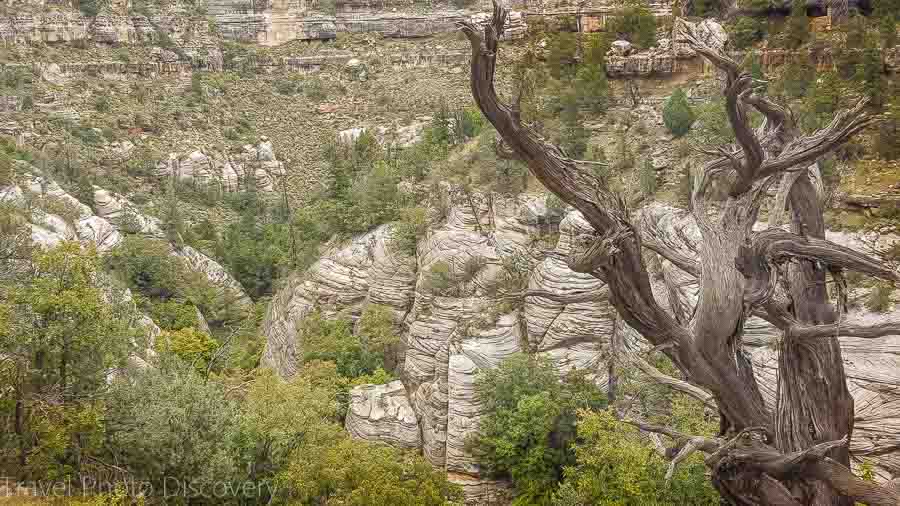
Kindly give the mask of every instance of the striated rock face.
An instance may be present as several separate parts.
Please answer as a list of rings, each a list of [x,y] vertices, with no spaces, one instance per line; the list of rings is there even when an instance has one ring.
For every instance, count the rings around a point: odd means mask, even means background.
[[[141,234],[164,240],[165,234],[158,219],[144,214],[125,197],[98,187],[94,187],[94,202],[97,214],[91,208],[64,191],[58,184],[47,178],[24,171],[19,185],[0,188],[0,201],[28,211],[32,243],[39,247],[50,248],[65,240],[77,240],[86,245],[93,244],[100,254],[106,253],[120,243],[126,234]],[[217,262],[191,247],[185,245],[177,248],[172,247],[171,254],[180,258],[193,270],[204,275],[211,285],[219,289],[218,297],[227,304],[233,304],[241,308],[247,308],[253,303],[241,285]],[[145,316],[137,324],[153,339],[160,333],[159,327],[149,318]],[[272,157],[271,144],[260,143],[261,158]],[[35,201],[41,202],[43,206],[61,214],[54,214],[28,204]],[[126,288],[123,300],[131,300],[131,293]],[[36,168],[28,166],[29,171]]]
[[[350,402],[345,425],[348,432],[355,437],[366,440],[383,442],[400,448],[413,449],[419,448],[421,440],[417,418],[409,402],[403,382],[397,380],[384,385],[365,385],[353,388],[350,393]]]
[[[247,189],[247,185],[253,185],[258,191],[267,192],[274,191],[276,185],[286,173],[283,164],[276,159],[272,143],[263,137],[257,146],[246,145],[240,155],[225,155],[217,152],[208,154],[198,149],[183,157],[173,152],[167,160],[159,162],[157,166],[157,176],[164,178],[171,178],[180,183],[208,189],[215,188],[225,192],[233,192]]]
[[[398,383],[355,388],[346,427],[355,437],[419,449],[431,463],[447,471],[452,480],[463,485],[469,503],[478,504],[504,496],[505,484],[483,478],[477,465],[464,448],[482,413],[473,387],[478,370],[495,367],[505,358],[522,350],[547,356],[563,371],[588,368],[600,386],[604,385],[610,337],[619,331],[627,349],[641,349],[639,337],[618,318],[601,281],[569,270],[563,258],[589,227],[579,213],[553,209],[542,195],[511,197],[477,194],[468,196],[445,184],[441,195],[448,206],[443,223],[435,223],[419,243],[415,260],[391,250],[389,226],[383,226],[330,251],[306,273],[294,275],[272,301],[263,329],[268,341],[263,361],[287,377],[296,372],[303,343],[297,342],[296,323],[316,305],[328,314],[358,315],[368,301],[391,306],[404,325],[405,358]],[[896,456],[878,454],[888,445],[900,445],[900,355],[900,335],[877,342],[850,339],[843,342],[850,388],[857,403],[857,422],[851,449],[855,456],[872,458],[883,479],[900,472]],[[700,236],[692,217],[683,211],[652,203],[639,212],[640,232],[687,255],[694,255]],[[680,318],[689,318],[697,301],[697,281],[662,258],[650,261],[654,293],[662,305]],[[774,402],[776,331],[767,323],[754,317],[747,322],[744,344],[755,364],[768,402]],[[524,271],[524,287],[505,287],[505,270],[514,260]],[[498,305],[497,294],[525,289],[539,293],[510,304]],[[438,266],[446,266],[451,280],[449,286],[436,285],[431,272]],[[859,248],[859,238],[839,233],[830,238]],[[558,233],[554,248],[546,252],[537,245]]]
[[[194,271],[203,274],[212,285],[219,289],[218,297],[227,303],[233,303],[245,308],[253,303],[238,281],[233,278],[219,263],[188,245],[183,245],[173,249],[172,255],[179,257]]]
[[[353,240],[343,247],[333,248],[304,273],[295,273],[286,281],[285,285],[274,297],[269,307],[263,325],[268,342],[262,361],[285,377],[295,374],[302,343],[296,342],[297,322],[318,306],[326,315],[333,315],[340,311],[354,318],[360,315],[365,304],[370,302],[389,306],[401,322],[411,302],[415,279],[415,266],[412,259],[391,250],[391,226],[382,226]]]
[[[415,260],[393,250],[390,243],[390,227],[381,227],[329,252],[304,274],[295,274],[273,300],[263,327],[268,342],[263,360],[286,377],[296,372],[303,345],[297,341],[297,322],[317,305],[326,314],[344,313],[355,317],[368,302],[389,305],[407,330],[402,336],[406,349],[400,384],[355,389],[347,426],[354,436],[404,445],[413,440],[405,426],[393,437],[383,435],[385,425],[397,425],[401,405],[392,396],[403,394],[414,417],[407,420],[416,426],[416,445],[433,464],[449,471],[470,493],[470,497],[488,497],[502,488],[499,483],[479,478],[479,468],[464,448],[466,439],[476,427],[482,410],[473,391],[477,371],[495,367],[508,356],[532,348],[549,356],[564,369],[596,365],[605,342],[590,342],[589,337],[610,326],[609,311],[586,315],[606,302],[589,301],[571,306],[534,297],[509,307],[500,307],[493,298],[492,287],[501,282],[508,264],[517,263],[523,286],[500,287],[495,290],[534,288],[565,294],[573,290],[562,280],[569,276],[582,277],[568,270],[563,261],[537,257],[536,239],[560,232],[562,238],[555,252],[564,253],[584,222],[574,214],[564,220],[564,211],[547,205],[545,195],[510,197],[477,194],[470,196],[446,185],[440,190],[449,207],[444,223],[435,226],[419,243]],[[449,287],[434,287],[431,271],[445,265],[453,281]],[[372,406],[380,396],[383,408],[386,415],[372,416]],[[595,286],[595,282],[582,279],[582,286]]]

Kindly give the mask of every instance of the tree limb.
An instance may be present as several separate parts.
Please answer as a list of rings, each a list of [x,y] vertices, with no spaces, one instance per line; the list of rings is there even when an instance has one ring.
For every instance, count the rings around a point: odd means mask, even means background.
[[[786,331],[789,336],[800,339],[813,339],[833,337],[853,337],[870,339],[896,335],[900,335],[900,321],[888,321],[871,324],[858,321],[839,321],[831,324],[809,325],[797,322],[790,325]]]
[[[664,385],[681,392],[701,402],[708,407],[718,410],[713,395],[708,392],[686,381],[669,376],[660,371],[644,360],[640,357],[631,354],[627,359],[631,362],[640,370],[656,383]]]
[[[748,280],[744,295],[746,303],[752,307],[766,302],[773,294],[776,288],[777,272],[776,265],[792,258],[801,258],[837,267],[854,270],[887,280],[898,281],[900,277],[877,259],[823,239],[803,236],[779,229],[768,229],[755,233],[749,240],[749,244],[741,246],[739,256],[735,259],[736,267]]]

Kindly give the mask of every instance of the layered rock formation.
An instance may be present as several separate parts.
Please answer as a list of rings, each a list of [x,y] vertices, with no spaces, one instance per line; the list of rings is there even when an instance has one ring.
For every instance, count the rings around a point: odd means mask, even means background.
[[[125,197],[98,187],[94,187],[94,209],[84,204],[61,188],[57,183],[46,177],[34,175],[36,168],[20,161],[20,169],[34,172],[23,172],[17,185],[0,188],[0,202],[14,206],[27,214],[33,244],[47,249],[67,240],[77,240],[86,245],[93,244],[102,255],[120,243],[125,234],[139,234],[163,240],[166,236],[159,219],[145,214]],[[244,308],[253,304],[241,285],[216,261],[187,245],[172,246],[170,254],[181,258],[190,269],[203,275],[217,291],[220,299]],[[151,321],[144,326],[153,329],[151,335],[158,335],[159,329]]]
[[[217,152],[206,153],[201,150],[196,150],[186,155],[171,153],[167,160],[160,161],[157,166],[157,176],[198,188],[207,189],[214,188],[224,192],[245,191],[250,184],[259,192],[272,192],[285,174],[284,164],[276,158],[272,144],[266,137],[262,137],[257,146],[245,145],[239,155],[228,155]]]
[[[293,275],[290,283],[273,299],[263,328],[268,341],[264,362],[286,377],[296,372],[303,344],[297,341],[296,324],[315,306],[330,314],[359,315],[367,302],[390,305],[403,323],[406,353],[399,383],[354,388],[346,427],[354,436],[407,448],[418,447],[433,465],[446,470],[452,479],[464,485],[469,501],[477,504],[489,495],[502,493],[502,484],[483,479],[477,464],[464,449],[466,437],[476,429],[481,412],[473,386],[478,370],[495,367],[505,358],[520,351],[547,355],[563,373],[573,368],[590,370],[600,386],[604,384],[611,336],[620,331],[626,350],[637,350],[640,338],[617,318],[601,281],[569,270],[564,258],[588,226],[579,213],[549,207],[543,194],[512,198],[480,194],[468,195],[444,185],[448,213],[419,242],[415,260],[390,248],[390,227],[383,226],[329,252],[306,273]],[[872,458],[882,479],[900,474],[897,458],[878,454],[880,450],[900,444],[900,356],[900,335],[877,342],[850,339],[843,343],[851,389],[857,403],[858,422],[851,448],[856,458]],[[700,236],[691,217],[683,211],[653,204],[641,211],[641,232],[692,255]],[[689,315],[696,301],[697,281],[664,260],[651,264],[655,293],[662,304],[674,313]],[[779,334],[764,321],[748,321],[744,344],[753,358],[769,401],[774,402],[775,351]],[[432,273],[437,265],[450,267],[450,286],[435,286]],[[511,262],[517,262],[526,285],[509,286],[508,277]],[[544,252],[538,245],[559,233],[554,249]],[[856,236],[837,234],[832,239],[859,246]]]

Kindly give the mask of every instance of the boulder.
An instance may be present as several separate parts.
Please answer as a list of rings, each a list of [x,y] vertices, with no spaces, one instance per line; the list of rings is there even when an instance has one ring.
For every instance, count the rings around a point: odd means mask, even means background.
[[[630,42],[623,40],[615,40],[611,45],[611,49],[612,53],[618,56],[626,56],[630,53],[632,49],[632,45]]]
[[[351,389],[349,408],[344,426],[353,437],[364,440],[381,442],[403,449],[418,449],[421,443],[421,437],[417,417],[411,406],[403,383],[399,379],[383,385],[362,385]]]

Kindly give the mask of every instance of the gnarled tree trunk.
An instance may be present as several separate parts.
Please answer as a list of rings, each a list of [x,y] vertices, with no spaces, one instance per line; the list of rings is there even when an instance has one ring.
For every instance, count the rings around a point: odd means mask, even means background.
[[[875,505],[900,505],[898,491],[861,480],[851,473],[847,448],[853,429],[853,402],[848,391],[838,340],[839,335],[875,338],[900,333],[900,321],[873,326],[842,321],[841,293],[837,311],[829,301],[826,283],[829,274],[841,287],[841,270],[851,269],[884,279],[897,280],[897,274],[873,258],[825,240],[822,202],[806,171],[820,157],[841,145],[872,122],[861,101],[853,110],[839,112],[829,126],[806,137],[792,124],[790,111],[753,92],[752,78],[725,54],[697,40],[687,25],[677,26],[680,37],[725,73],[725,106],[738,143],[708,151],[717,157],[695,173],[691,208],[702,237],[698,262],[642,235],[632,223],[623,199],[521,121],[517,96],[510,105],[499,100],[493,84],[498,44],[506,19],[506,10],[495,3],[492,22],[483,28],[465,21],[459,25],[472,44],[471,89],[476,104],[499,133],[508,152],[522,160],[545,187],[582,213],[595,232],[577,239],[567,262],[573,270],[590,274],[607,283],[611,301],[624,321],[672,360],[687,381],[674,378],[666,383],[717,407],[723,419],[723,431],[718,438],[702,438],[629,420],[643,429],[663,433],[679,441],[683,448],[673,465],[692,451],[706,451],[713,482],[724,499],[739,505],[849,505],[854,500]],[[784,344],[780,352],[778,393],[774,414],[765,403],[742,345],[744,321],[751,315],[765,318],[784,333]],[[655,301],[642,255],[644,245],[699,279],[700,299],[691,319],[675,318]],[[753,231],[769,188],[780,182],[774,217],[790,206],[791,232],[775,226],[757,233]],[[719,177],[731,182],[728,201],[714,207],[705,196],[711,181]],[[751,106],[767,118],[757,132],[750,128],[747,115]]]

